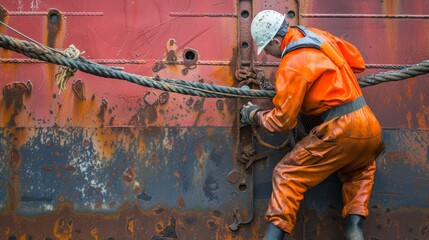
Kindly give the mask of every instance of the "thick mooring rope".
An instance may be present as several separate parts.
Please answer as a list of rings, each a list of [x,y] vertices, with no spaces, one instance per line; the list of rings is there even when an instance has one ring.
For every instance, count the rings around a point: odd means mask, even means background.
[[[79,70],[94,75],[109,78],[124,80],[144,86],[166,91],[195,96],[215,98],[271,98],[275,96],[275,91],[269,90],[258,90],[221,86],[197,82],[188,82],[181,80],[177,80],[164,78],[140,76],[135,74],[127,73],[116,68],[105,66],[88,60],[80,56],[76,57],[68,57],[63,52],[51,49],[42,45],[13,38],[0,33],[0,47],[20,53],[31,58],[36,59],[66,67],[71,68],[71,71]],[[429,61],[426,60],[422,62],[400,70],[384,72],[371,75],[358,79],[359,85],[363,87],[371,86],[390,81],[397,81],[425,74],[429,72]],[[64,86],[65,83],[60,81],[59,85]]]
[[[364,77],[358,79],[359,84],[362,88],[365,87],[391,81],[398,81],[425,74],[429,73],[429,60],[425,60],[420,63],[415,64],[411,66],[398,70],[378,73]]]
[[[215,98],[271,98],[275,95],[275,91],[255,90],[221,86],[196,82],[188,82],[181,80],[177,80],[155,77],[148,77],[132,74],[113,68],[105,66],[89,61],[82,57],[75,59],[71,59],[36,44],[0,34],[0,47],[20,53],[28,57],[63,66],[78,70],[98,76],[123,80],[138,84],[142,86],[154,88],[161,90],[183,94],[197,96]]]

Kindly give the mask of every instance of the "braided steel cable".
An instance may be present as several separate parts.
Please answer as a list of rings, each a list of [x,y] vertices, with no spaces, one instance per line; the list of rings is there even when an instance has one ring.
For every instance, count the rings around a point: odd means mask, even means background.
[[[269,90],[258,90],[229,87],[197,82],[187,82],[182,80],[178,80],[156,77],[148,77],[124,72],[115,68],[102,65],[88,60],[82,57],[75,59],[66,58],[63,53],[57,50],[53,50],[42,45],[21,40],[0,34],[0,47],[20,53],[31,58],[79,70],[91,74],[102,77],[124,80],[144,86],[166,91],[195,96],[215,98],[273,98],[275,95],[275,91]],[[425,74],[429,72],[429,60],[398,70],[378,73],[357,79],[361,87],[373,86],[384,82],[397,81]]]
[[[399,70],[390,71],[374,74],[364,77],[358,79],[359,85],[362,87],[372,86],[378,84],[385,82],[392,81],[398,81],[417,76],[425,74],[429,72],[429,60],[424,61]]]
[[[0,34],[0,47],[20,53],[31,58],[38,59],[47,62],[75,69],[101,77],[124,80],[144,86],[166,91],[195,96],[215,98],[271,98],[275,95],[274,91],[257,90],[228,87],[196,82],[188,82],[181,80],[177,80],[155,77],[147,77],[129,73],[110,67],[104,66],[88,60],[82,57],[75,59],[70,59],[58,53],[39,45]]]

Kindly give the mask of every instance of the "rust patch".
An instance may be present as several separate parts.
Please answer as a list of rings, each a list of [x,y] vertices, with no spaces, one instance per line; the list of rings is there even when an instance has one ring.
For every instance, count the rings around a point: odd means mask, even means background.
[[[161,236],[164,237],[176,239],[178,239],[176,231],[176,218],[175,218],[172,216],[170,216],[170,220],[168,225],[161,231],[160,232]]]
[[[152,66],[152,71],[154,72],[158,72],[166,67],[166,65],[162,62],[155,62],[153,68]]]
[[[2,6],[0,4],[0,21],[4,22],[2,23],[7,23],[7,21],[9,14],[7,10],[8,9],[6,9]],[[0,26],[0,32],[2,32],[1,30],[3,30],[3,26],[1,24]]]
[[[98,116],[100,120],[102,125],[104,125],[105,119],[105,114],[108,106],[108,102],[107,100],[103,98],[102,101],[99,112],[97,115],[97,118]]]
[[[150,164],[153,165],[157,166],[160,170],[161,169],[160,165],[160,161],[157,155],[158,154],[153,154],[150,159]]]
[[[158,102],[159,100],[160,105],[163,105],[167,103],[169,99],[169,93],[167,92],[162,92],[159,97]]]
[[[185,76],[188,74],[189,70],[188,68],[185,68],[181,70],[182,75]]]
[[[5,18],[8,14],[7,8],[6,10],[1,4],[0,6],[0,19],[1,21],[5,20]]]
[[[233,184],[237,183],[240,179],[241,177],[241,173],[239,172],[240,171],[234,170],[230,172],[227,177],[228,181]]]
[[[135,171],[131,168],[129,167],[124,171],[123,176],[124,180],[128,182],[130,182],[134,180],[135,178]]]
[[[55,9],[51,9],[48,11],[47,18],[47,29],[48,27],[47,45],[50,47],[56,47],[60,45],[62,45],[58,42],[60,41],[59,37],[64,30],[64,24],[65,18],[64,16],[59,10]]]
[[[72,88],[74,92],[76,97],[81,101],[84,101],[86,99],[84,95],[84,85],[81,79],[78,79],[74,81],[72,85]]]
[[[203,109],[203,100],[199,100],[199,99],[195,102],[194,106],[194,110],[197,111],[202,111]]]
[[[10,160],[8,163],[9,172],[10,171],[14,174],[11,174],[11,179],[15,180],[18,176],[17,175],[19,168],[21,164],[21,159],[20,154],[18,150],[14,148],[14,149],[11,150],[10,157],[11,155]]]
[[[27,83],[21,82],[17,82],[6,85],[3,88],[3,96],[6,109],[13,109],[8,121],[7,126],[14,126],[16,125],[15,118],[22,109],[24,105],[23,103],[24,101],[24,96],[28,96],[31,94],[32,90],[32,85],[30,81],[25,82]]]
[[[133,238],[135,234],[136,230],[138,227],[137,228],[138,223],[138,219],[137,219],[133,217],[129,218],[126,225],[126,229],[127,235],[129,238]]]
[[[169,63],[173,63],[177,61],[177,56],[175,51],[173,50],[169,50],[167,53],[167,62]]]
[[[30,81],[25,82],[27,83],[21,82],[17,82],[10,84],[6,85],[3,89],[3,93],[5,101],[6,107],[9,108],[14,102],[14,107],[17,108],[21,108],[23,105],[23,101],[22,99],[24,95],[29,95],[32,91],[32,85]]]
[[[191,106],[194,102],[194,100],[192,97],[190,98],[187,100],[186,99],[186,104],[187,106]]]
[[[131,118],[129,122],[130,125],[141,126],[146,126],[147,123],[152,123],[156,121],[158,117],[157,106],[159,102],[159,100],[153,92],[147,92],[143,98],[144,104],[140,104],[142,99],[139,99],[137,102],[139,103],[140,107],[136,113]]]
[[[21,165],[22,160],[21,159],[20,153],[17,149],[13,148],[10,153],[10,159],[7,165],[9,174],[8,184],[7,185],[8,195],[9,211],[14,212],[20,200],[20,194],[19,190],[20,186],[19,177],[19,169]]]
[[[217,100],[216,103],[217,108],[219,111],[223,111],[224,109],[224,101],[222,100]]]
[[[93,228],[90,232],[91,235],[94,240],[99,240],[99,233],[98,228]]]
[[[59,240],[68,240],[72,239],[73,227],[73,220],[70,218],[65,218],[61,217],[56,220],[54,228],[54,236]]]
[[[176,64],[178,59],[177,55],[177,51],[178,47],[176,43],[175,39],[170,38],[167,42],[166,47],[166,52],[164,56],[163,55],[163,60],[155,62],[153,68],[152,66],[152,71],[155,72],[157,72],[167,67],[167,65],[171,65]]]
[[[166,48],[166,61],[169,63],[174,63],[177,61],[177,57],[176,52],[178,48],[177,44],[175,39],[171,38],[167,41]]]

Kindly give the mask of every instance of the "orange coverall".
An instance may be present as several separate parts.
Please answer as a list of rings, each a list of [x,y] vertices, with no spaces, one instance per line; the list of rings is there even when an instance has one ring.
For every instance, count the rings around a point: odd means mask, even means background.
[[[368,207],[375,171],[375,160],[385,146],[382,140],[380,124],[368,106],[365,106],[351,113],[332,119],[312,129],[310,134],[297,143],[293,149],[278,163],[273,172],[273,190],[265,219],[289,233],[293,231],[296,221],[296,214],[304,194],[308,189],[314,187],[336,171],[343,184],[342,192],[344,205],[342,215],[357,214],[367,217],[368,213]],[[365,68],[364,60],[358,50],[351,44],[326,32],[313,28],[307,28],[330,44],[331,50],[335,51],[344,63],[340,68],[326,55],[320,50],[313,48],[300,48],[287,53],[282,59],[276,74],[276,94],[273,99],[274,109],[257,112],[255,119],[261,127],[270,132],[283,132],[293,129],[296,125],[299,112],[308,115],[318,115],[335,106],[352,101],[362,95],[361,90],[354,73],[362,72]],[[289,28],[282,42],[282,50],[292,41],[302,38],[303,34],[297,28]]]

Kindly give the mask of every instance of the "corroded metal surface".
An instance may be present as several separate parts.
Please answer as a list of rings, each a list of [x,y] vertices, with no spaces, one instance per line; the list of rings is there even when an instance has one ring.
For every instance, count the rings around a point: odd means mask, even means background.
[[[207,2],[196,0],[191,9],[179,3],[152,1],[142,3],[128,2],[96,3],[84,4],[80,1],[67,1],[54,8],[56,1],[45,1],[35,6],[33,0],[3,3],[5,22],[33,39],[51,47],[66,49],[71,43],[84,52],[85,57],[96,62],[111,64],[119,64],[125,71],[147,76],[158,76],[230,86],[234,84],[231,62],[235,63],[236,55],[231,47],[236,45],[236,32],[232,26],[236,26],[237,19],[221,15],[227,13],[235,14],[236,9],[233,2],[212,5]],[[147,109],[143,106],[145,94],[161,97],[162,92],[138,86],[127,82],[100,78],[77,72],[67,86],[68,90],[59,95],[55,86],[57,67],[48,64],[24,62],[21,55],[8,51],[0,50],[1,57],[5,59],[15,59],[1,65],[2,76],[1,82],[5,84],[16,81],[30,81],[37,87],[26,105],[31,118],[23,114],[16,116],[18,125],[23,127],[72,126],[92,127],[101,126],[128,126],[137,124],[147,126],[231,126],[235,117],[235,101],[212,99],[203,99],[171,93],[166,104],[155,103]],[[195,8],[200,12],[223,13],[218,16],[208,18],[203,16],[189,18],[185,16],[171,16],[172,13],[182,13],[193,12]],[[78,97],[71,90],[71,82],[81,79],[85,88]],[[103,123],[96,115],[103,107],[103,98],[108,102]],[[8,14],[19,11],[26,12],[44,12],[44,14],[30,15]],[[1,26],[0,31],[16,37],[24,38]],[[86,13],[99,12],[103,14],[65,15],[70,12],[79,12]],[[149,120],[141,114],[135,114],[140,110],[151,113]],[[199,24],[194,28],[185,27],[197,19]],[[74,101],[75,96],[79,99],[85,97],[86,101]],[[206,47],[207,39],[211,39],[210,47]],[[220,103],[226,107],[221,110],[217,107]],[[34,28],[27,27],[30,22]]]
[[[101,240],[109,236],[118,239],[135,234],[134,239],[141,239],[141,236],[172,236],[178,234],[182,237],[194,234],[201,236],[224,236],[229,234],[223,230],[224,225],[231,224],[234,210],[240,212],[242,218],[246,218],[250,207],[248,192],[241,187],[248,184],[241,167],[233,163],[231,134],[228,129],[214,128],[203,128],[199,130],[176,127],[163,128],[137,129],[129,128],[34,128],[4,129],[0,131],[2,149],[0,153],[4,173],[0,185],[0,193],[8,198],[2,198],[0,220],[2,226],[1,239],[14,235],[30,234],[34,239],[43,239],[47,237],[54,239],[66,239],[70,236],[89,240],[93,230],[96,228]],[[32,226],[31,221],[41,221],[43,228]],[[235,181],[228,180],[228,173],[236,172]]]
[[[266,152],[265,148],[251,141],[248,129],[238,127],[238,111],[242,104],[241,100],[200,98],[159,91],[112,79],[104,79],[78,72],[69,80],[66,90],[60,94],[55,84],[56,66],[24,58],[18,54],[0,48],[0,239],[260,239],[265,229],[264,211],[271,192],[271,171],[287,150]],[[53,1],[22,0],[1,2],[0,19],[33,39],[51,47],[64,49],[73,43],[89,59],[99,63],[122,67],[125,71],[147,76],[157,76],[229,86],[238,85],[234,73],[238,67],[253,67],[261,69],[267,79],[273,79],[278,60],[264,55],[255,56],[249,29],[251,19],[259,10],[274,9],[284,12],[292,25],[299,24],[325,29],[355,44],[362,52],[369,66],[405,66],[427,59],[427,20],[429,5],[428,1],[289,1],[157,1]],[[364,89],[365,98],[382,122],[387,149],[379,159],[369,217],[364,226],[366,239],[428,239],[429,143],[429,77],[424,76]],[[297,227],[290,239],[341,239],[342,228],[341,207],[341,187],[337,178],[333,176],[308,192],[300,210]],[[265,157],[248,169],[239,161],[243,149]],[[263,135],[268,142],[279,145],[284,141],[284,136]],[[0,25],[0,32],[16,37],[22,37]],[[380,71],[379,67],[367,70],[361,76]],[[264,107],[270,107],[269,101],[257,100]]]
[[[226,239],[234,235],[227,227],[237,219],[244,220],[251,218],[250,190],[251,182],[243,166],[235,161],[233,124],[236,116],[235,100],[227,99],[209,99],[179,95],[140,87],[122,81],[101,79],[87,74],[76,73],[69,82],[66,90],[60,94],[55,86],[57,67],[37,61],[28,61],[18,54],[0,49],[2,60],[0,81],[2,89],[0,101],[1,126],[0,149],[0,239],[7,239],[215,239]],[[235,45],[236,37],[233,26],[237,25],[235,5],[231,2],[212,4],[206,1],[196,1],[190,6],[166,1],[84,3],[80,1],[69,1],[58,4],[53,1],[21,1],[2,4],[2,21],[22,32],[33,39],[51,47],[63,49],[72,44],[84,52],[86,58],[105,64],[119,64],[126,71],[148,76],[157,76],[233,86],[233,73],[236,55],[231,47]],[[187,27],[191,21],[186,15],[196,11],[204,15],[195,15],[199,23],[193,28]],[[0,26],[0,32],[23,38],[10,30]],[[206,38],[211,39],[211,47],[207,46]]]

